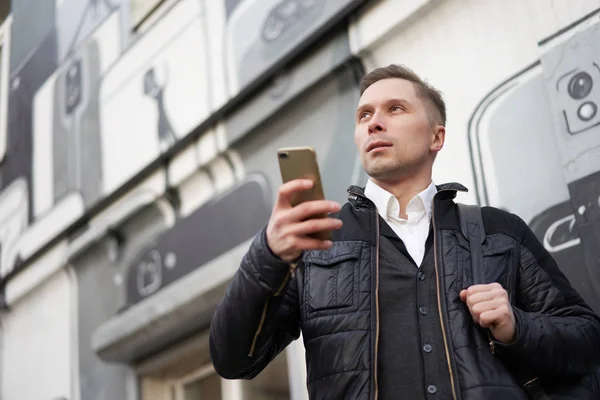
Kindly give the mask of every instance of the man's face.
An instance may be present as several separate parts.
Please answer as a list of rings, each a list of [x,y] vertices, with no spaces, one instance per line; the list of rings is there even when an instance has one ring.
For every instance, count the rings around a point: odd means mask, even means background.
[[[381,181],[395,181],[411,175],[423,168],[431,168],[434,154],[443,146],[444,128],[432,123],[428,117],[425,103],[417,94],[413,82],[401,79],[393,78],[380,80],[368,87],[360,98],[356,114],[355,141],[364,170],[371,177]]]

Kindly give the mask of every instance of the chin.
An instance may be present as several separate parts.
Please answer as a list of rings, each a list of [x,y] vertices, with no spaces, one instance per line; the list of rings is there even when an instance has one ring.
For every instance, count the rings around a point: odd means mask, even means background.
[[[394,166],[384,165],[370,165],[365,168],[365,172],[371,177],[380,180],[384,180],[389,177],[397,174],[398,170]]]

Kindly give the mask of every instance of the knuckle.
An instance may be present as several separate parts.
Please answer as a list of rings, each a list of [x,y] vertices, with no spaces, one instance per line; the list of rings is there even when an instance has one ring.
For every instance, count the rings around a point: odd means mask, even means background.
[[[310,232],[315,231],[319,229],[319,225],[318,221],[312,220],[308,221],[307,222],[307,227]]]
[[[311,208],[311,202],[304,202],[300,204],[296,206],[296,207],[300,214],[307,214],[310,212]]]
[[[277,231],[281,230],[282,226],[283,226],[282,219],[280,214],[278,214],[273,217],[272,224],[273,229]]]
[[[473,309],[476,304],[476,303],[473,302],[472,299],[467,299],[467,301],[466,302],[469,309],[473,310]]]
[[[288,239],[291,235],[292,237],[289,227],[280,226],[278,230],[278,236],[283,239],[285,240],[289,240]]]
[[[298,239],[294,236],[289,235],[287,238],[288,248],[292,250],[297,250],[298,246]]]
[[[271,219],[271,227],[274,228],[278,228],[280,225],[280,217],[278,214],[274,214]]]

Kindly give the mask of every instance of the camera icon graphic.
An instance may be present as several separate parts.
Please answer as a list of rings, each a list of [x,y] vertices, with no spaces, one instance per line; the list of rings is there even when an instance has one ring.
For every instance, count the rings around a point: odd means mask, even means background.
[[[301,19],[304,18],[311,8],[317,5],[317,0],[282,0],[277,6],[272,9],[263,25],[262,33],[262,37],[265,42],[269,43],[277,40],[290,28]]]
[[[600,115],[598,112],[598,105],[600,102],[600,68],[598,64],[594,62],[586,68],[578,68],[570,71],[560,77],[556,83],[556,90],[559,96],[562,107],[562,112],[569,134],[574,135],[590,129],[600,124]]]

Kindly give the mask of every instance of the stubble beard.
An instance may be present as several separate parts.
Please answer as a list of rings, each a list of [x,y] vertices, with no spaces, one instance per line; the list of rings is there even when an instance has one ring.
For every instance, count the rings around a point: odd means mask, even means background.
[[[402,176],[406,173],[406,168],[399,160],[394,160],[374,159],[369,162],[365,162],[364,169],[368,176],[377,180],[383,181]]]
[[[368,176],[380,182],[392,182],[406,179],[410,179],[415,176],[419,175],[419,171],[424,167],[424,161],[419,163],[419,160],[402,160],[398,158],[387,159],[376,157],[370,160],[365,160],[363,167]]]

